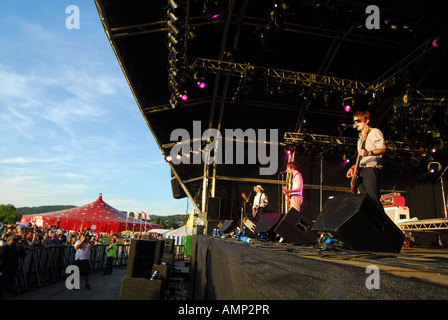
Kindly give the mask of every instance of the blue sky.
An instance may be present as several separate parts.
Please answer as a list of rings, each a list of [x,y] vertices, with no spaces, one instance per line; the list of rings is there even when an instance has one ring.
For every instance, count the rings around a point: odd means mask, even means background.
[[[122,211],[143,211],[157,215],[185,214],[194,207],[185,199],[176,200],[172,198],[170,169],[163,157],[134,99],[102,26],[93,0],[76,1],[52,0],[31,1],[27,0],[1,0],[0,7],[0,204],[12,204],[16,207],[50,205],[74,205],[79,206],[95,201],[100,193],[108,204]],[[76,5],[80,12],[80,29],[68,29],[65,22],[70,15],[65,9],[70,5]]]

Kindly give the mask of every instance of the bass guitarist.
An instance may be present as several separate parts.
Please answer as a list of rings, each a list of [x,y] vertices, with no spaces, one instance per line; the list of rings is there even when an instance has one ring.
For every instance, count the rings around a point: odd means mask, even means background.
[[[295,208],[299,213],[303,202],[303,179],[301,174],[298,170],[298,165],[295,161],[287,163],[286,168],[287,168],[286,172],[291,175],[291,185],[289,189],[285,187],[283,189],[283,193],[287,196],[287,200],[289,203],[289,208]]]
[[[367,111],[358,111],[353,115],[354,125],[359,132],[358,149],[358,156],[357,163],[348,170],[346,174],[347,178],[352,178],[352,191],[355,193],[366,193],[382,208],[380,200],[380,178],[382,167],[382,155],[385,153],[386,149],[383,133],[378,129],[369,127],[370,117],[370,113]]]

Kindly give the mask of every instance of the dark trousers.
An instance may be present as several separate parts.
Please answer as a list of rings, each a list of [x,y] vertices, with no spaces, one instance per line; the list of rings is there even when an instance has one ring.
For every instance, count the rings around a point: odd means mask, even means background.
[[[113,265],[114,257],[107,257],[106,268],[105,266],[104,274],[110,275],[112,273],[112,269]]]
[[[361,194],[366,194],[381,208],[383,208],[380,199],[381,196],[380,191],[381,169],[377,168],[361,168],[359,174],[358,189]]]

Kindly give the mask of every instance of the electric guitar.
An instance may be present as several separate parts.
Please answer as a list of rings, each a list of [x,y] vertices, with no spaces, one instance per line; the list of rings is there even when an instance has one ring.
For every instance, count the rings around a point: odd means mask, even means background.
[[[358,154],[356,162],[354,166],[353,167],[353,173],[351,181],[351,189],[352,193],[356,193],[356,187],[359,177],[359,166],[361,157],[358,151]],[[367,137],[369,130],[369,128],[366,124],[366,126],[363,130],[362,135],[362,139],[361,148],[359,148],[364,150]]]
[[[288,210],[290,209],[291,199],[291,194],[287,193],[288,194],[284,194],[286,198],[287,211]],[[288,188],[287,186],[283,186],[283,190],[287,189]]]

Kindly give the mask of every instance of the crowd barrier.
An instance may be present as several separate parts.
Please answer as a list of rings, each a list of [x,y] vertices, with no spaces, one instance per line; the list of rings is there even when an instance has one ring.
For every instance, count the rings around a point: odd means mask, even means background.
[[[14,291],[18,294],[25,292],[33,288],[38,288],[43,287],[49,284],[55,283],[66,279],[69,274],[66,273],[66,270],[69,265],[74,265],[75,249],[71,246],[59,246],[57,247],[42,247],[29,249],[24,257],[19,259],[19,267],[16,273]],[[103,271],[105,267],[107,259],[107,245],[98,245],[91,249],[90,264],[90,269],[91,273]],[[117,245],[117,256],[114,260],[114,266],[126,266],[129,253],[129,245]]]

